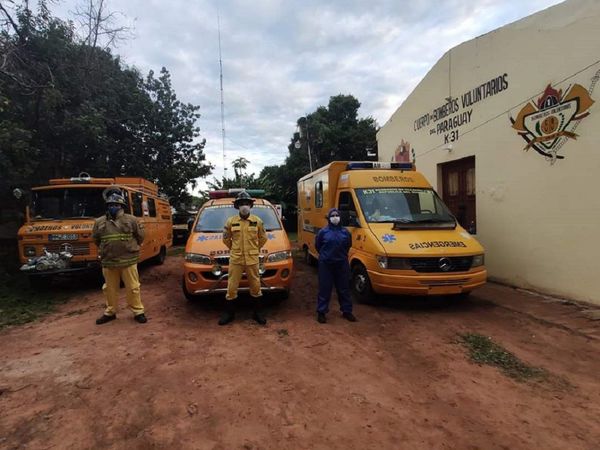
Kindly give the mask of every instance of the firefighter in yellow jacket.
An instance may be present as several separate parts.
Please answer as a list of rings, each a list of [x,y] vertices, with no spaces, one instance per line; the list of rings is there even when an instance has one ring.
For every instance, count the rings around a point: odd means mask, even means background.
[[[140,285],[137,264],[139,257],[140,246],[144,238],[144,232],[143,225],[133,216],[124,212],[123,207],[127,204],[120,190],[116,188],[108,188],[102,193],[108,209],[106,215],[96,219],[92,234],[99,251],[105,283],[102,288],[106,298],[106,308],[103,315],[95,321],[99,325],[116,319],[120,285],[121,279],[125,286],[127,303],[134,315],[134,319],[139,323],[147,323],[140,295]]]
[[[223,236],[223,242],[230,250],[228,277],[228,285],[226,297],[226,307],[219,321],[219,325],[225,325],[233,321],[235,315],[234,310],[234,300],[236,299],[240,280],[245,272],[249,284],[250,294],[254,299],[254,307],[253,318],[258,324],[266,325],[266,320],[262,311],[262,303],[261,282],[259,272],[259,254],[267,239],[262,220],[256,216],[249,213],[255,201],[245,190],[238,194],[234,202],[234,207],[239,210],[239,215],[228,218],[224,227]]]

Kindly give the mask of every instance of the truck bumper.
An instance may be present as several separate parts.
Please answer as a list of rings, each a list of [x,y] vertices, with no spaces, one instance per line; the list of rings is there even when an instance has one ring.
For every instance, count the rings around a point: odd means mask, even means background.
[[[445,295],[466,293],[485,284],[487,279],[487,272],[485,268],[483,269],[457,273],[413,274],[395,274],[385,273],[369,270],[368,272],[372,287],[375,292],[380,294],[413,295],[423,296],[434,295]]]
[[[199,296],[226,293],[227,289],[228,275],[226,266],[223,267],[224,273],[218,277],[211,274],[212,266],[206,266],[186,264],[184,270],[184,278],[185,288],[188,293]],[[289,290],[293,273],[293,265],[289,259],[288,262],[274,263],[266,265],[265,270],[261,277],[261,290],[263,293],[274,292],[281,292]],[[249,285],[247,280],[244,275],[240,281],[238,292],[249,292]]]

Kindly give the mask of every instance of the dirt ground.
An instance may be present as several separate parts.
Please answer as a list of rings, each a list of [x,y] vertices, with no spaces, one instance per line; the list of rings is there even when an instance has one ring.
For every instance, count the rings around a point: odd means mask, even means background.
[[[251,311],[243,306],[233,325],[218,327],[219,306],[211,302],[189,303],[181,294],[182,257],[169,257],[163,266],[141,268],[143,298],[149,320],[145,325],[135,323],[123,307],[116,321],[97,327],[93,321],[102,313],[103,299],[98,288],[87,289],[41,321],[0,332],[0,448],[5,449],[151,449],[526,449],[599,449],[600,441],[600,322],[592,320],[580,306],[489,283],[461,304],[438,300],[388,298],[378,306],[356,305],[357,324],[342,320],[333,302],[328,324],[320,325],[315,321],[316,270],[296,260],[295,283],[289,300],[269,308],[267,327],[260,327],[250,320]],[[466,349],[457,341],[460,333],[479,333],[492,338],[528,364],[546,369],[551,376],[543,380],[522,382],[513,380],[494,367],[471,363]]]

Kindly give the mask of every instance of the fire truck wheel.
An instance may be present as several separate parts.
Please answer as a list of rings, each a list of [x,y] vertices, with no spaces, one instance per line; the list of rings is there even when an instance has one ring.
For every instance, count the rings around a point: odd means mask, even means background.
[[[354,296],[358,303],[367,304],[373,304],[375,300],[375,294],[372,289],[369,277],[367,271],[363,265],[359,263],[352,268],[351,288]]]
[[[152,262],[157,265],[162,265],[164,262],[166,258],[166,247],[162,246],[161,247],[159,253],[154,257],[152,258]]]

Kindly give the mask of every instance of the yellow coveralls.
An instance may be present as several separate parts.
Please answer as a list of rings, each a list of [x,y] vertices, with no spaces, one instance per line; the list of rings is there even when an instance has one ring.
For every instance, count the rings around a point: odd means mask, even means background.
[[[113,316],[117,312],[120,283],[122,279],[125,286],[127,302],[130,309],[136,316],[145,312],[141,301],[139,276],[137,268],[137,264],[139,257],[140,246],[144,238],[144,231],[143,224],[139,223],[135,217],[120,211],[114,220],[108,214],[97,219],[94,225],[92,236],[98,248],[102,266],[102,271],[105,281],[102,288],[106,299],[106,307],[104,315]]]
[[[228,285],[227,289],[226,300],[232,300],[236,299],[240,280],[245,271],[250,289],[250,296],[257,298],[262,296],[260,285],[259,264],[259,256],[260,250],[267,241],[267,237],[262,220],[256,216],[251,214],[245,218],[238,215],[230,217],[226,222],[223,233],[223,242],[230,250],[230,256],[228,274]]]

